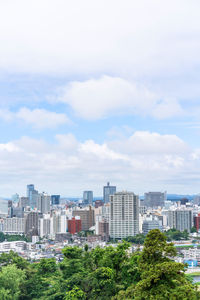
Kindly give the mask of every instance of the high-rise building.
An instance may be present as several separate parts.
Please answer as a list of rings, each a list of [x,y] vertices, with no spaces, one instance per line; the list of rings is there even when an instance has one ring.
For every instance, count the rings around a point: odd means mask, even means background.
[[[19,207],[21,207],[25,208],[25,207],[29,206],[29,198],[27,197],[20,197],[19,203]]]
[[[144,205],[148,207],[154,208],[159,207],[164,207],[166,199],[166,192],[162,193],[163,192],[147,192],[149,193],[145,193],[144,198]]]
[[[188,230],[186,231],[190,232],[191,229],[193,224],[192,215],[192,211],[193,210],[180,207],[181,208],[172,209],[168,211],[168,225],[170,228],[174,228],[180,231]]]
[[[39,194],[38,191],[34,190],[31,192],[31,194],[30,207],[33,208],[33,209],[37,207],[37,203]]]
[[[25,220],[25,232],[26,234],[31,236],[36,235],[38,235],[39,223],[39,218],[41,215],[37,212],[30,212],[26,215]]]
[[[43,215],[43,218],[40,218],[39,221],[39,234],[41,238],[46,237],[48,237],[49,236],[51,232],[50,233],[51,225],[50,227],[51,223],[50,215]]]
[[[73,217],[78,216],[80,217],[82,225],[82,230],[89,230],[93,225],[94,227],[95,221],[94,223],[95,218],[94,217],[94,211],[91,207],[90,205],[88,210],[87,208],[84,209],[77,209],[72,212]]]
[[[133,193],[129,192],[119,192],[112,195],[110,197],[110,206],[109,229],[109,234],[111,238],[116,239],[121,239],[125,238],[129,236],[133,236],[139,233],[139,197]]]
[[[60,195],[51,195],[51,205],[59,205],[60,203]]]
[[[38,197],[38,191],[36,191],[33,184],[29,184],[28,186],[27,184],[27,196],[29,199],[29,206],[34,209],[35,208],[36,208]]]
[[[84,191],[83,194],[83,204],[86,205],[92,205],[93,203],[93,191]]]
[[[109,238],[109,223],[105,220],[103,218],[103,220],[99,222],[99,236],[100,234],[103,238],[103,239],[107,241]]]
[[[49,212],[50,212],[50,204],[51,198],[48,194],[44,193],[40,194],[38,194],[38,198],[36,208],[37,206],[37,208],[40,212],[45,214]]]
[[[31,198],[31,192],[34,191],[34,185],[33,184],[29,184],[28,186],[27,184],[27,196],[30,200]]]
[[[82,230],[81,221],[80,217],[72,217],[72,218],[68,220],[68,231],[70,234],[74,234],[80,232]]]
[[[162,221],[160,220],[155,216],[149,215],[151,216],[146,217],[143,222],[142,227],[143,234],[147,235],[149,231],[155,229],[159,229],[161,231],[163,230],[162,225]]]
[[[194,227],[196,228],[197,232],[199,232],[200,226],[200,213],[198,213],[198,214],[194,216]]]
[[[110,184],[108,181],[107,186],[104,186],[103,189],[103,199],[104,203],[108,203],[109,201],[109,199],[110,195],[114,195],[116,192],[116,186],[110,186]]]
[[[10,216],[11,218],[15,217],[18,218],[23,218],[24,216],[24,207],[11,207],[9,211],[10,213],[9,217]]]
[[[54,238],[57,233],[66,233],[67,231],[67,221],[66,214],[62,214],[64,213],[59,211],[54,211],[52,212],[51,223],[51,236],[54,236]]]

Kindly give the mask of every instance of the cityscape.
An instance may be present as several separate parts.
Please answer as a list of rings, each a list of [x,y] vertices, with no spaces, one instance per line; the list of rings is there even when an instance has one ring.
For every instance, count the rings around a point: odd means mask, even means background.
[[[7,253],[11,250],[16,252],[21,256],[33,262],[45,257],[50,258],[63,259],[62,249],[67,245],[77,245],[83,248],[87,244],[90,249],[94,248],[98,246],[105,247],[109,244],[131,239],[140,235],[146,236],[150,230],[158,229],[162,232],[167,232],[171,230],[175,230],[180,233],[186,233],[186,239],[182,237],[173,242],[181,249],[176,261],[183,262],[187,262],[190,267],[197,267],[200,263],[200,195],[196,195],[192,199],[177,197],[168,199],[167,192],[146,192],[142,198],[132,192],[122,191],[118,191],[116,187],[108,182],[102,189],[102,197],[97,198],[93,196],[93,191],[83,191],[83,197],[75,201],[56,195],[50,195],[47,193],[37,191],[34,184],[27,184],[26,196],[13,195],[11,200],[7,200],[8,208],[8,214],[0,213],[0,231],[7,237],[12,236],[13,241],[3,241],[0,245],[0,253]]]

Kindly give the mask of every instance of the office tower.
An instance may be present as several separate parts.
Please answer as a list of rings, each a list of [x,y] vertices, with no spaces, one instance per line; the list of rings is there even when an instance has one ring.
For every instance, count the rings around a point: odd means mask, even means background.
[[[25,222],[24,218],[18,218],[15,217],[11,218],[5,218],[3,221],[3,232],[7,234],[24,234],[25,230]]]
[[[31,192],[34,191],[34,185],[33,184],[29,184],[28,186],[27,184],[27,196],[30,200],[31,198]]]
[[[50,205],[51,197],[45,193],[41,193],[43,194],[38,194],[37,200],[37,204],[36,206],[38,210],[42,213],[46,214],[46,213],[50,212]]]
[[[180,208],[175,208],[177,209],[172,209],[168,211],[168,225],[170,228],[174,228],[180,231],[188,230],[186,231],[190,232],[191,229],[193,221],[192,218],[192,210],[188,209]]]
[[[19,195],[17,193],[13,195],[12,198],[13,203],[18,203],[19,201]]]
[[[72,217],[72,218],[68,220],[68,231],[70,234],[74,234],[80,232],[82,230],[81,221],[80,217],[76,216],[77,217]]]
[[[116,239],[121,239],[125,238],[129,236],[133,236],[139,233],[139,197],[133,193],[129,192],[119,192],[112,195],[110,197],[110,208],[109,229],[109,233],[111,238]]]
[[[145,193],[144,198],[144,205],[148,207],[155,208],[160,207],[164,207],[166,199],[166,192],[162,193],[163,192],[147,192],[149,193]]]
[[[42,215],[37,212],[31,212],[27,214],[25,218],[25,233],[30,236],[37,235],[38,235],[39,223],[39,217]]]
[[[34,185],[33,184],[29,184],[28,186],[27,184],[27,196],[29,199],[29,205],[32,209],[36,208],[37,203],[38,199],[38,190],[37,192],[34,188]]]
[[[39,195],[38,191],[34,190],[31,192],[31,194],[30,207],[33,208],[33,209],[37,207],[37,203]]]
[[[93,192],[91,191],[84,191],[83,194],[83,204],[86,205],[92,205],[93,203]]]
[[[24,216],[24,208],[22,207],[11,207],[9,211],[10,213],[10,218],[16,217],[17,218],[23,218]]]
[[[72,212],[73,217],[78,216],[80,217],[82,225],[82,229],[83,231],[85,230],[89,230],[93,225],[94,227],[95,222],[93,221],[95,220],[94,215],[94,211],[91,207],[90,205],[88,209],[87,208],[83,209],[77,209]]]
[[[151,216],[145,217],[147,218],[143,221],[142,228],[143,234],[147,235],[149,231],[154,229],[158,229],[162,231],[163,230],[162,225],[162,221],[160,220],[155,216],[149,215]]]
[[[59,205],[60,203],[60,195],[51,195],[51,205]]]
[[[104,186],[103,189],[103,199],[104,203],[108,203],[109,201],[109,196],[115,194],[116,192],[116,186],[110,186],[110,184],[108,181],[107,186]]]
[[[20,197],[19,203],[19,207],[27,208],[25,207],[29,206],[29,198],[27,197]]]

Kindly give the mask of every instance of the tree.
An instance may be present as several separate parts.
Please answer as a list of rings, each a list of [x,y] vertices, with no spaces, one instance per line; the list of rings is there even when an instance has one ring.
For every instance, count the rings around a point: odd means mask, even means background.
[[[115,271],[110,268],[106,267],[100,267],[92,273],[90,275],[87,280],[89,284],[88,299],[109,300],[115,293],[116,286],[114,278],[114,272]]]
[[[3,267],[0,273],[0,295],[4,295],[0,299],[11,299],[15,300],[19,299],[20,293],[20,287],[25,279],[25,273],[24,271],[17,268],[16,265],[12,264],[14,265],[10,265]]]
[[[3,232],[0,232],[0,242],[4,242],[5,240],[5,236]]]
[[[86,295],[85,294],[82,290],[75,286],[72,290],[67,292],[66,295],[65,300],[84,300],[86,299]]]
[[[194,227],[191,228],[191,233],[197,233],[197,229]]]
[[[18,255],[18,254],[13,251],[8,252],[10,253],[2,253],[0,256],[0,265],[3,266],[14,264],[19,268],[23,270],[27,268],[28,267],[28,263],[27,260],[26,260]]]
[[[176,255],[176,250],[173,244],[171,243],[168,244],[166,240],[166,236],[157,229],[150,231],[147,236],[145,241],[143,250],[141,256],[139,260],[139,269],[141,273],[141,280],[135,285],[134,299],[139,300],[146,300],[144,299],[153,300],[162,300],[175,299],[179,300],[186,299],[200,299],[200,295],[197,291],[195,287],[187,280],[185,276],[184,271],[185,266],[182,264],[174,262],[174,261],[170,259]]]
[[[41,259],[40,262],[37,267],[38,271],[38,273],[42,275],[44,277],[52,276],[56,271],[57,273],[57,269],[56,260],[53,258],[49,258],[51,259]]]

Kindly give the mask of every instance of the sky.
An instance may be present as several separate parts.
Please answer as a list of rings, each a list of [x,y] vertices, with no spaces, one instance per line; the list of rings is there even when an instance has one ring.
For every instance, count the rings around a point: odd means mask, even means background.
[[[168,193],[195,194],[200,192],[200,22],[199,14],[200,6],[199,0],[134,0],[72,0],[0,0],[0,196],[10,197],[14,192],[25,196],[27,184],[34,183],[38,190],[65,196],[81,196],[84,190],[93,190],[95,196],[101,196],[103,186],[108,180],[120,190],[132,191],[140,195],[148,191],[167,191]]]

